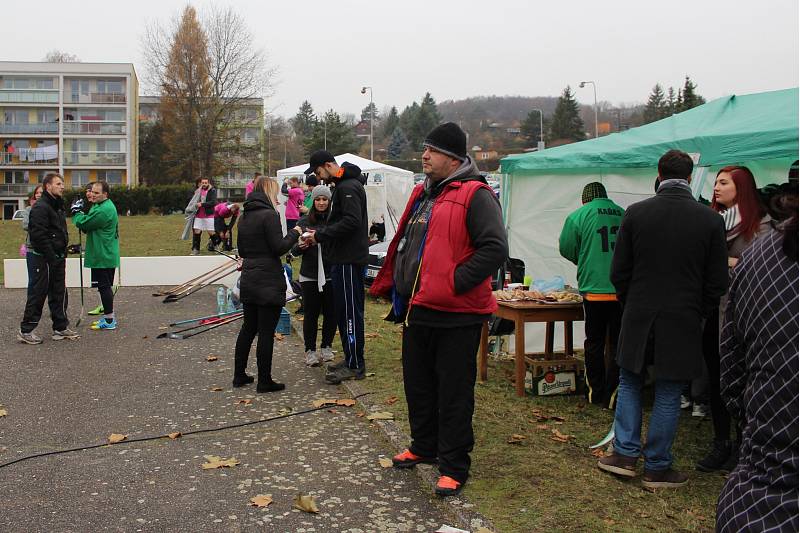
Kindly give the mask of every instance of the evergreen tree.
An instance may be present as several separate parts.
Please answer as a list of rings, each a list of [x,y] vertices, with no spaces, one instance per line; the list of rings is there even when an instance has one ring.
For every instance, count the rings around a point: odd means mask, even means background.
[[[694,108],[705,103],[706,101],[703,97],[696,93],[697,86],[693,83],[687,74],[682,92],[682,99],[681,110],[683,111]]]
[[[331,109],[325,113],[321,120],[316,122],[310,136],[306,137],[303,142],[306,153],[309,154],[316,150],[323,149],[326,145],[328,151],[334,154],[339,154],[347,152],[356,152],[361,143],[356,137],[350,124],[343,120],[338,113]]]
[[[373,119],[376,126],[379,120],[379,114],[376,105],[372,102],[362,109],[361,114],[361,121],[369,121],[372,113],[374,113]]]
[[[537,109],[532,111],[530,111],[520,126],[521,135],[530,141],[535,143],[541,140],[540,123],[540,113]]]
[[[411,106],[407,106],[399,116],[399,127],[402,128],[408,139],[413,150],[416,150],[420,148],[421,139],[419,139],[414,129],[416,122],[416,118],[419,112],[420,107],[417,102],[413,102]],[[419,142],[415,144],[418,139]]]
[[[584,123],[580,117],[578,105],[571,90],[571,86],[567,86],[559,98],[550,126],[550,134],[552,139],[569,139],[575,141],[580,141],[586,139],[586,134],[584,130]]]
[[[657,83],[654,87],[649,97],[644,109],[643,114],[644,123],[647,124],[661,119],[667,116],[667,102],[661,85]]]
[[[399,115],[396,107],[393,106],[384,120],[382,126],[381,136],[385,139],[391,137],[394,131],[398,127],[400,120]]]
[[[295,134],[302,137],[307,137],[311,134],[317,119],[312,106],[307,100],[304,100],[299,109],[298,112],[291,121]]]
[[[390,159],[401,159],[409,150],[409,143],[401,128],[396,127],[393,131],[389,140],[387,151]]]
[[[162,120],[154,122],[139,121],[139,171],[140,179],[144,184],[149,185],[161,184],[170,182],[167,173],[167,167],[164,160],[167,148],[164,142]]]
[[[679,112],[679,102],[680,92],[676,93],[674,88],[671,85],[668,89],[666,98],[665,103],[666,112],[666,116],[670,116],[678,112]]]

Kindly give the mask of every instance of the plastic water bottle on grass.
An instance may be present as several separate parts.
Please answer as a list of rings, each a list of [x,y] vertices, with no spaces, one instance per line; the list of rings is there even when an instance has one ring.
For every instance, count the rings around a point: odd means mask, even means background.
[[[225,312],[227,308],[227,298],[226,291],[223,286],[218,287],[216,296],[217,302],[217,315]]]
[[[225,312],[229,312],[228,313],[236,311],[236,307],[233,300],[233,292],[229,287],[226,291],[226,307]]]

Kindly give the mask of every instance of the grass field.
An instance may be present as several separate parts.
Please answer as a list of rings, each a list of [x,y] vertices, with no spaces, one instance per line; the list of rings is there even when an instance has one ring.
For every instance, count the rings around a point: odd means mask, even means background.
[[[691,474],[690,484],[681,489],[651,492],[642,489],[636,480],[624,482],[600,472],[595,465],[597,460],[586,448],[606,434],[612,420],[612,413],[587,404],[580,397],[518,398],[514,395],[511,361],[490,361],[488,382],[477,385],[475,419],[476,446],[473,455],[472,475],[464,493],[495,525],[498,532],[525,532],[547,530],[580,531],[713,531],[715,502],[724,481],[722,475],[694,472],[693,462],[702,456],[711,437],[711,422],[683,415],[674,449],[677,467]],[[363,381],[395,416],[398,423],[408,431],[400,357],[400,332],[398,327],[381,320],[387,308],[385,304],[368,299],[366,317],[367,345],[366,359],[369,370],[376,375]],[[183,216],[147,216],[120,218],[121,249],[124,256],[188,254],[190,243],[178,240],[183,222]],[[0,225],[0,259],[17,257],[23,235],[18,222],[3,221]],[[554,429],[575,437],[566,443],[556,442],[550,438]],[[520,444],[508,444],[509,437],[514,434],[525,436]],[[539,420],[544,415],[562,417],[563,421]]]

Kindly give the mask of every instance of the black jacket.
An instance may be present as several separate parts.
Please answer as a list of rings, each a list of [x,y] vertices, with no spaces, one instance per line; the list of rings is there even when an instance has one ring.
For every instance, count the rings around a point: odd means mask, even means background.
[[[300,271],[300,275],[317,280],[318,275],[318,260],[319,246],[315,245],[304,249],[299,247],[299,245],[295,245],[292,249],[291,253],[295,256],[302,256]],[[311,225],[308,216],[303,216],[297,223],[300,227],[318,230],[325,226],[326,222],[318,220],[317,224]],[[330,265],[325,258],[326,253],[323,253],[323,265],[326,275],[326,279],[330,277]]]
[[[202,202],[202,208],[204,211],[205,215],[212,216],[214,215],[214,209],[217,203],[217,191],[215,187],[210,187],[207,192],[205,202]]]
[[[369,261],[368,221],[366,193],[361,170],[357,166],[344,162],[341,166],[343,170],[343,176],[337,180],[332,194],[330,215],[326,226],[317,230],[315,238],[318,242],[323,243],[323,254],[326,261],[331,264],[343,264],[366,265]]]
[[[30,210],[28,228],[32,249],[37,253],[44,256],[46,261],[52,265],[65,257],[69,239],[65,214],[63,199],[51,196],[48,192],[44,192],[40,198]]]
[[[704,362],[701,345],[703,318],[710,316],[718,306],[720,298],[726,291],[728,280],[726,247],[724,225],[719,214],[696,201],[688,190],[676,187],[659,190],[656,196],[632,205],[625,211],[615,244],[610,277],[624,306],[617,356],[619,366],[633,372],[642,372],[652,356],[656,379],[687,380],[700,376]]]
[[[297,241],[299,234],[295,231],[290,231],[283,237],[280,216],[262,191],[253,191],[243,205],[243,213],[239,221],[237,243],[239,255],[244,258],[240,283],[241,299],[243,303],[264,306],[283,306],[285,302],[286,286],[281,259]]]

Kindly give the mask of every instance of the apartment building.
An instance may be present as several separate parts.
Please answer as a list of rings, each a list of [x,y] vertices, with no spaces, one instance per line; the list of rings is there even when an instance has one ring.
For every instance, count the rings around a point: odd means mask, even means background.
[[[28,194],[47,172],[56,171],[64,176],[67,187],[81,187],[91,181],[104,180],[113,185],[135,186],[138,182],[138,101],[138,81],[132,64],[88,63],[53,63],[0,61],[0,141],[2,148],[0,155],[0,202],[3,219],[11,218],[15,210],[23,207]]]
[[[221,199],[240,200],[244,198],[245,187],[256,171],[263,172],[264,160],[264,120],[263,107],[264,103],[262,98],[251,98],[240,101],[232,111],[233,115],[229,121],[229,127],[236,132],[230,136],[234,145],[227,147],[219,154],[226,167],[226,171],[220,175],[213,177]],[[139,120],[147,122],[156,122],[160,117],[160,96],[139,96]]]

